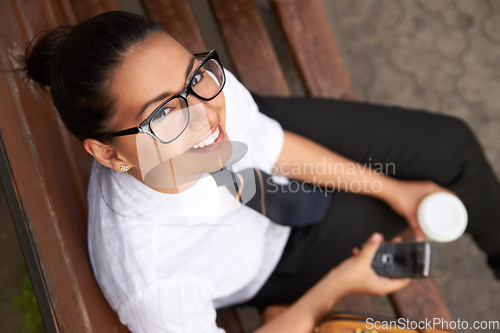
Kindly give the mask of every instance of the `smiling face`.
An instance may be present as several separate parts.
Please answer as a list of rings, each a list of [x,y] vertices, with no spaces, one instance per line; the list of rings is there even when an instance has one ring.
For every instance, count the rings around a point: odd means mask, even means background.
[[[162,144],[146,134],[128,135],[114,138],[110,145],[115,150],[116,156],[129,166],[132,175],[149,186],[164,192],[176,192],[190,185],[204,172],[212,172],[220,169],[229,157],[231,151],[225,128],[226,111],[223,92],[210,101],[204,101],[191,94],[187,96],[190,117],[188,125],[182,134],[171,143]],[[200,63],[192,54],[166,33],[154,33],[143,42],[132,47],[124,56],[123,61],[111,77],[110,84],[111,93],[115,100],[115,113],[109,125],[114,132],[138,126],[163,102],[184,89],[190,76]],[[173,120],[164,130],[170,131],[182,128],[185,123],[180,115],[177,120],[173,112],[171,116]],[[155,133],[162,130],[162,128],[156,128]],[[188,113],[181,110],[179,114]]]

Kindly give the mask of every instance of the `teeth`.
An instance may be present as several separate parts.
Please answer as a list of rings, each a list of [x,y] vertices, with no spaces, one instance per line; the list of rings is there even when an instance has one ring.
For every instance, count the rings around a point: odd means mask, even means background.
[[[219,136],[220,132],[218,126],[216,130],[214,133],[204,140],[193,146],[194,149],[202,148],[213,143]]]

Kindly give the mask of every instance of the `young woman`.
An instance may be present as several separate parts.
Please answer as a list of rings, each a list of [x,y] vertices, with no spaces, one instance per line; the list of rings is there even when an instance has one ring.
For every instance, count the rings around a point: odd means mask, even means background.
[[[280,303],[293,303],[286,312],[261,328],[258,332],[310,332],[315,322],[342,296],[351,293],[385,294],[406,286],[408,279],[387,279],[375,275],[370,262],[384,235],[391,239],[409,225],[418,239],[422,237],[416,214],[420,201],[431,192],[446,191],[458,194],[469,210],[469,229],[498,270],[500,249],[496,236],[500,231],[500,187],[471,132],[461,121],[429,113],[311,98],[268,98],[251,95],[232,74],[222,68],[215,51],[191,54],[149,18],[123,12],[109,12],[74,26],[57,27],[35,40],[26,53],[27,74],[38,83],[49,87],[54,104],[68,129],[83,142],[84,149],[95,158],[88,190],[89,222],[89,252],[96,278],[110,305],[132,332],[217,332],[215,308],[241,303],[259,306]]]

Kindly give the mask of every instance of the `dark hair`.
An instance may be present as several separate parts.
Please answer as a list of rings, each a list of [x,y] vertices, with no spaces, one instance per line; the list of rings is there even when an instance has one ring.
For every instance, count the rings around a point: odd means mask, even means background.
[[[114,101],[109,90],[109,80],[115,70],[121,63],[124,55],[130,47],[145,40],[152,33],[163,31],[162,26],[158,23],[144,16],[120,11],[114,11],[101,14],[74,26],[60,26],[34,38],[26,50],[25,66],[28,76],[40,84],[50,87],[53,102],[67,128],[80,140],[91,138],[99,139],[105,137],[109,130],[107,124],[114,112]]]

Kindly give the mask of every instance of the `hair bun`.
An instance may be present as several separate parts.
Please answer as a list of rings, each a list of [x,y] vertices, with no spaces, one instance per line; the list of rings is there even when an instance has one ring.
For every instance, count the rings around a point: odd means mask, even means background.
[[[39,36],[38,35],[34,37],[27,49],[25,61],[27,74],[30,78],[43,85],[47,86],[51,86],[51,63],[60,43],[69,35],[73,27],[69,25],[63,25],[55,28]]]

